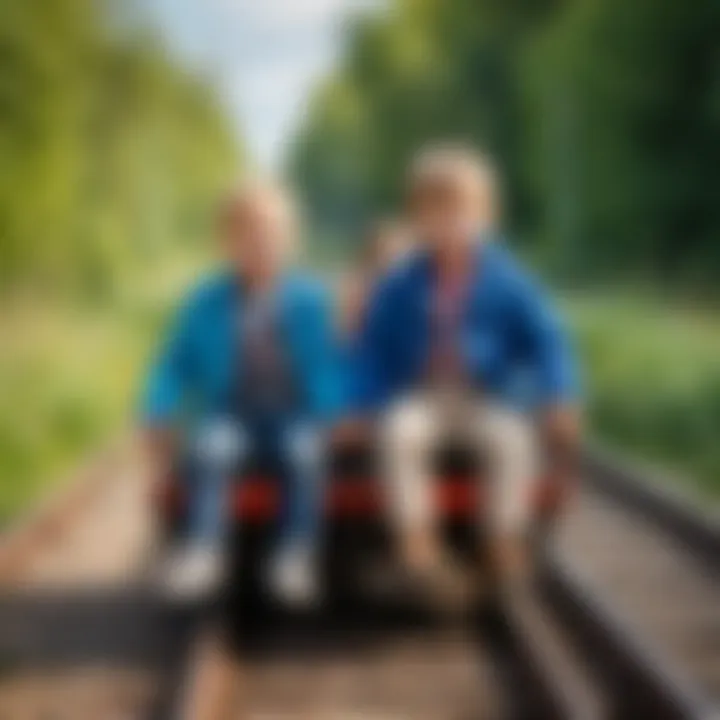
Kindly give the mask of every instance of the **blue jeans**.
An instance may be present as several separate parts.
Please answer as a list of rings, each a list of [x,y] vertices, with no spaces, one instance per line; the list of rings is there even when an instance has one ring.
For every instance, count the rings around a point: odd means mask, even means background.
[[[242,420],[223,421],[230,435],[234,435],[234,443],[225,442],[213,434],[213,429],[208,427],[200,431],[201,437],[193,446],[191,461],[193,479],[190,494],[188,532],[189,540],[213,547],[223,546],[229,523],[226,504],[229,494],[232,476],[245,464],[250,456],[263,458],[276,471],[281,482],[284,499],[280,521],[279,541],[282,546],[292,543],[317,544],[321,528],[323,478],[325,467],[324,439],[321,431],[310,422],[291,418],[253,417]]]

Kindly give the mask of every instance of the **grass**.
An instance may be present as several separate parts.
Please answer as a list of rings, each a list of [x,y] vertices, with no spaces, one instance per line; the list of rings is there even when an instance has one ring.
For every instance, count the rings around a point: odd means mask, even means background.
[[[6,304],[0,316],[0,456],[2,460],[0,480],[0,524],[4,524],[51,486],[70,476],[80,463],[130,424],[138,391],[138,382],[167,310],[183,284],[192,273],[192,263],[180,263],[151,282],[135,284],[131,291],[99,305],[66,301],[43,302],[24,300]]]
[[[627,297],[573,296],[566,299],[567,314],[576,332],[585,371],[589,411],[594,431],[603,441],[677,474],[703,495],[717,499],[720,491],[720,317],[703,310],[664,307],[660,302]]]

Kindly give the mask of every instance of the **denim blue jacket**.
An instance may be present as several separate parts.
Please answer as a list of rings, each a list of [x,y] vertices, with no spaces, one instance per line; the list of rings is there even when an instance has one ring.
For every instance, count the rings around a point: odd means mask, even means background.
[[[473,256],[472,278],[461,324],[459,343],[460,356],[474,386],[496,401],[525,407],[574,400],[579,393],[576,361],[558,317],[543,294],[500,242],[492,241],[479,244]],[[429,353],[433,278],[432,261],[426,253],[418,253],[393,270],[381,282],[372,296],[353,362],[352,401],[354,412],[370,412],[381,409],[388,401],[420,384],[427,367]]]
[[[231,411],[242,360],[237,334],[239,315],[242,311],[242,296],[236,279],[230,272],[220,272],[206,279],[191,293],[178,314],[149,373],[141,402],[141,413],[145,424],[156,425],[176,421],[189,414],[200,416]],[[340,398],[329,305],[323,286],[311,279],[298,273],[283,276],[279,287],[280,317],[280,341],[284,346],[294,386],[298,394],[296,411],[303,416],[319,421],[329,420],[339,410]]]

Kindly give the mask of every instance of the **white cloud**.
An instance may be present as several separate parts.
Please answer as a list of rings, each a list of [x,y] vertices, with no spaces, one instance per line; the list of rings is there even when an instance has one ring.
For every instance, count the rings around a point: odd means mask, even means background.
[[[210,0],[209,4],[213,4],[224,10],[229,10],[239,14],[247,21],[254,22],[258,25],[276,25],[288,26],[302,24],[313,24],[330,22],[351,12],[376,8],[381,4],[379,0],[261,0]]]
[[[277,65],[253,74],[240,76],[233,90],[235,95],[242,102],[246,99],[252,99],[255,107],[275,106],[300,93],[315,79],[316,71],[314,67],[303,64],[295,64],[287,63],[282,65]]]
[[[341,48],[343,21],[353,13],[385,7],[387,0],[202,0],[154,0],[160,23],[169,38],[190,61],[215,74],[250,148],[263,165],[277,166],[282,160],[282,152],[300,116],[315,83],[330,70]]]

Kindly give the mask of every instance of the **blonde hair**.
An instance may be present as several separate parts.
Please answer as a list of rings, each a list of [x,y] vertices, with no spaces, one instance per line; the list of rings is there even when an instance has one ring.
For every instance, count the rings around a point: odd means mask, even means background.
[[[500,192],[498,171],[492,159],[471,145],[457,142],[441,142],[425,146],[412,159],[409,167],[407,183],[411,195],[431,189],[453,187],[459,184],[470,185],[475,188],[486,197],[494,215],[498,213],[500,202]]]
[[[267,177],[256,176],[251,178],[244,179],[227,192],[220,205],[218,215],[221,222],[229,216],[239,208],[260,202],[269,203],[278,210],[283,236],[287,239],[288,253],[293,255],[299,248],[299,240],[301,221],[298,205],[292,192],[278,180]]]

